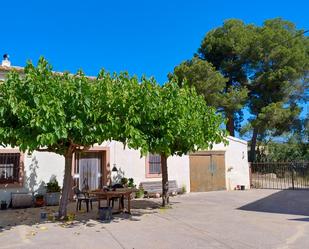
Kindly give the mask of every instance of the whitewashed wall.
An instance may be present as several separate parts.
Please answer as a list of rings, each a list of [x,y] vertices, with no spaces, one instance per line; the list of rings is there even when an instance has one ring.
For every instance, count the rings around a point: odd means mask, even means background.
[[[22,192],[24,193],[29,191],[29,185],[34,184],[33,180],[35,180],[34,190],[37,190],[42,182],[43,180],[46,184],[52,175],[56,176],[60,186],[62,185],[64,170],[64,157],[58,155],[54,153],[44,152],[39,152],[35,151],[30,155],[24,153],[24,167],[25,183],[23,188],[0,188],[0,200],[5,200],[9,202],[10,198],[12,192]],[[110,164],[112,168],[115,163],[120,173],[123,173],[123,176],[129,178],[133,178],[136,185],[138,186],[140,182],[147,181],[161,181],[161,178],[146,178],[146,157],[141,157],[139,151],[126,148],[125,149],[122,143],[112,141],[103,143],[101,146],[108,147],[110,148]],[[188,192],[190,191],[189,160],[188,156],[179,157],[175,156],[168,158],[168,172],[170,180],[176,180],[179,188],[185,186]]]
[[[62,186],[63,182],[64,170],[64,157],[59,155],[55,153],[43,152],[39,152],[35,151],[30,155],[25,154],[25,173],[28,178],[32,172],[34,171],[30,169],[36,166],[37,166],[36,171],[35,169],[37,176],[36,181],[38,185],[43,181],[46,183],[49,182],[50,178],[53,174],[57,179],[60,186]]]
[[[245,188],[248,189],[250,188],[249,167],[247,152],[247,142],[243,140],[233,137],[229,136],[228,139],[229,143],[226,147],[223,143],[214,145],[213,150],[225,150],[226,177],[226,184],[227,190],[232,190],[238,185],[245,185]]]
[[[140,151],[124,148],[122,143],[112,141],[109,145],[110,149],[110,162],[112,168],[115,162],[117,169],[121,172],[123,171],[125,177],[129,178],[132,177],[136,185],[138,186],[140,182],[147,181],[161,181],[161,178],[146,178],[146,158],[140,156]],[[168,163],[168,168],[169,180],[176,180],[179,188],[185,186],[188,192],[190,191],[190,178],[189,171],[190,173],[189,162],[189,156],[184,156],[180,157],[178,156],[168,157],[167,165]]]
[[[29,177],[32,172],[36,174],[36,184],[35,189],[37,189],[40,183],[43,181],[47,183],[52,175],[56,175],[58,181],[61,187],[62,185],[64,170],[64,158],[54,153],[42,152],[33,152],[32,155],[24,154],[25,158],[25,184],[24,188],[10,188],[0,187],[0,200],[10,200],[11,192],[28,192],[27,185],[29,185]],[[245,185],[246,189],[250,189],[249,174],[249,167],[247,155],[247,142],[233,137],[228,137],[229,145],[215,144],[213,150],[225,150],[226,176],[226,186],[228,190],[232,190],[238,185]],[[103,143],[102,146],[109,147],[110,149],[110,164],[112,169],[114,163],[119,171],[123,173],[125,177],[134,179],[136,185],[138,186],[140,182],[147,181],[160,181],[162,178],[146,178],[146,157],[140,157],[140,151],[124,148],[122,143],[112,141]],[[181,157],[175,156],[168,158],[168,172],[170,180],[176,180],[179,188],[185,186],[188,192],[190,192],[190,175],[189,156],[186,155]],[[37,169],[33,172],[33,165],[37,165]]]
[[[64,158],[54,153],[42,152],[35,152],[31,155],[25,154],[21,155],[24,156],[24,186],[16,188],[6,187],[10,185],[2,184],[0,190],[0,200],[4,200],[9,204],[11,197],[11,193],[26,193],[31,192],[29,186],[33,185],[35,192],[39,187],[43,180],[46,184],[52,175],[56,176],[60,186],[62,186],[63,181],[64,165]],[[2,152],[6,148],[1,148]]]

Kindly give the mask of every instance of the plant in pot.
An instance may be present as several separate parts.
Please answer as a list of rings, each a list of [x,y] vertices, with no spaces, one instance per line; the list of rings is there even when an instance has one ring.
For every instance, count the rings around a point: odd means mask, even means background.
[[[134,183],[134,179],[133,178],[129,178],[128,180],[128,184],[127,184],[129,188],[136,188],[136,185]]]
[[[140,188],[136,191],[135,196],[135,198],[143,198],[144,196],[145,191],[144,190],[142,187],[138,187]]]
[[[35,200],[35,205],[36,207],[40,207],[44,206],[44,195],[40,194],[37,194],[34,196]]]
[[[45,201],[47,206],[52,206],[59,205],[60,195],[60,193],[61,189],[55,176],[53,176],[47,184],[46,186],[46,190]]]
[[[131,193],[131,198],[136,198],[136,190],[137,192],[136,185],[134,183],[134,179],[132,178],[128,178],[128,180],[127,187],[133,190],[132,195]]]
[[[128,179],[124,177],[122,178],[121,179],[121,184],[124,186],[122,187],[127,187],[128,185]]]

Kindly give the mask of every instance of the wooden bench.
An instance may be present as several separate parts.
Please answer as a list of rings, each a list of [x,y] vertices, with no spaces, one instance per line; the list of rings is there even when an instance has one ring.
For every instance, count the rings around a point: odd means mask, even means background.
[[[156,196],[156,194],[158,194],[162,195],[162,181],[151,181],[147,182],[141,182],[139,187],[144,189],[144,195],[145,197],[149,197]],[[170,195],[174,195],[180,193],[181,193],[181,188],[178,188],[176,180],[172,180],[170,181],[169,182],[169,189],[168,191]]]

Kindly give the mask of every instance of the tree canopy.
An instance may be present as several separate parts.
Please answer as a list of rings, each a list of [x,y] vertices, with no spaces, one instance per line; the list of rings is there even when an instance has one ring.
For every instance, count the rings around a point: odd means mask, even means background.
[[[26,66],[22,75],[14,71],[9,73],[4,83],[0,85],[0,141],[3,145],[18,146],[21,151],[27,150],[31,151],[35,150],[55,152],[65,157],[65,170],[62,194],[59,210],[60,217],[66,216],[66,208],[72,181],[71,172],[73,153],[87,148],[96,143],[100,143],[111,138],[111,132],[105,132],[110,130],[116,133],[114,123],[110,114],[110,106],[108,102],[111,91],[98,91],[102,89],[110,90],[108,87],[111,83],[111,79],[108,75],[102,74],[104,79],[97,81],[84,76],[81,71],[74,75],[66,73],[56,73],[52,72],[52,68],[45,59],[41,58],[36,68],[30,61]]]
[[[55,73],[45,59],[41,58],[36,66],[29,62],[21,75],[13,70],[8,75],[4,83],[0,85],[0,141],[3,145],[17,146],[22,150],[33,150],[54,152],[64,156],[65,160],[65,170],[62,193],[59,210],[59,217],[66,216],[66,208],[70,191],[72,187],[72,157],[75,152],[86,150],[95,143],[99,144],[107,140],[116,140],[122,142],[131,148],[140,149],[143,155],[148,152],[159,153],[165,157],[176,154],[180,155],[201,148],[207,148],[214,142],[221,142],[224,134],[219,127],[222,121],[221,117],[217,116],[212,108],[207,107],[205,101],[192,89],[186,88],[180,89],[176,83],[171,82],[161,87],[153,80],[144,78],[140,81],[135,77],[130,77],[127,73],[115,74],[111,75],[102,70],[96,79],[87,77],[80,71],[76,74],[62,73]],[[166,161],[163,170],[167,170]]]
[[[252,57],[251,70],[251,80],[249,86],[250,92],[249,105],[250,111],[253,116],[250,121],[253,128],[250,160],[255,161],[255,142],[258,135],[263,136],[267,131],[271,130],[275,131],[274,135],[279,135],[286,131],[290,130],[293,120],[296,120],[300,112],[300,108],[297,104],[301,101],[305,92],[304,91],[308,86],[308,79],[307,74],[309,70],[309,39],[303,35],[301,30],[297,30],[293,23],[279,19],[275,19],[265,21],[263,26],[256,31],[256,38],[252,46],[254,53]]]
[[[261,141],[259,143],[257,147],[257,161],[277,161],[281,162],[288,161],[299,161],[309,161],[309,113],[308,117],[303,119],[298,120],[294,125],[291,132],[284,133],[283,137],[285,141],[275,141],[271,139],[269,141],[265,138]]]
[[[225,132],[219,128],[224,119],[219,115],[216,115],[214,108],[207,106],[202,96],[199,96],[193,88],[186,87],[180,88],[173,79],[161,87],[153,80],[143,79],[138,90],[138,95],[132,97],[136,111],[135,118],[138,122],[131,119],[134,123],[129,122],[134,131],[133,135],[127,136],[127,142],[130,148],[140,149],[144,154],[148,152],[161,155],[163,197],[163,206],[168,202],[168,188],[167,157],[174,155],[181,155],[201,149],[206,149],[211,148],[213,143],[219,143],[224,141]]]
[[[173,80],[160,87],[155,81],[149,81],[145,79],[141,82],[138,96],[144,101],[136,102],[137,114],[138,123],[132,124],[132,126],[139,135],[128,136],[128,145],[131,147],[141,147],[142,152],[147,152],[163,154],[167,156],[174,155],[181,155],[203,148],[210,148],[212,143],[218,143],[222,141],[224,134],[220,127],[223,121],[220,115],[216,115],[214,109],[206,105],[202,97],[198,95],[194,89],[186,87],[180,88]]]
[[[37,67],[30,63],[25,67],[23,76],[14,71],[9,73],[5,83],[0,85],[0,141],[6,145],[17,146],[23,151],[28,150],[32,151],[36,149],[41,148],[63,155],[65,155],[70,146],[75,149],[79,149],[109,138],[109,136],[104,131],[109,130],[111,124],[107,121],[107,117],[101,111],[102,103],[98,103],[98,98],[93,98],[94,94],[98,92],[96,88],[100,87],[89,79],[80,72],[75,75],[52,73],[50,65],[41,57]],[[100,94],[100,99],[106,99],[104,95],[108,93],[102,91]]]
[[[212,64],[204,60],[195,57],[191,60],[188,60],[175,67],[173,74],[169,74],[169,80],[173,79],[174,75],[179,86],[183,86],[186,84],[191,87],[195,87],[196,91],[204,96],[204,98],[207,104],[220,110],[224,105],[221,100],[225,97],[224,91],[226,84],[227,79],[224,78],[221,73],[216,70]]]
[[[243,129],[250,130],[252,135],[250,161],[255,161],[255,147],[257,139],[270,135],[279,135],[291,129],[292,124],[296,121],[301,111],[300,102],[308,101],[309,65],[309,39],[304,34],[304,30],[298,30],[293,23],[277,18],[264,21],[263,26],[249,25],[240,20],[234,19],[225,21],[223,25],[207,33],[191,63],[184,62],[174,69],[174,74],[180,76],[180,80],[185,79],[195,86],[198,92],[204,95],[205,99],[212,100],[216,93],[203,91],[203,87],[209,79],[209,68],[213,67],[227,79],[224,87],[222,90],[222,81],[218,78],[212,89],[218,90],[217,94],[221,95],[221,101],[214,105],[219,111],[221,107],[227,119],[227,129],[232,136],[236,130],[240,131]],[[250,113],[247,125],[241,127],[245,107]],[[202,60],[204,63],[199,62],[199,71],[196,65],[198,60]],[[212,74],[217,73],[212,70]],[[194,77],[191,76],[194,71]]]
[[[227,129],[233,137],[235,134],[235,125],[237,128],[242,120],[242,114],[241,110],[247,99],[248,90],[246,86],[248,82],[247,71],[248,57],[250,54],[250,45],[253,37],[255,29],[253,25],[246,25],[240,20],[232,19],[225,22],[222,26],[208,32],[202,42],[197,54],[200,59],[210,62],[227,80],[224,90],[227,94],[222,102],[227,120]]]

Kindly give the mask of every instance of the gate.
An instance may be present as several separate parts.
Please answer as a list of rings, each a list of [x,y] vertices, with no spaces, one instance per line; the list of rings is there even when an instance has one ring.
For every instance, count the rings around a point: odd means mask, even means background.
[[[255,188],[266,189],[309,189],[309,162],[262,162],[260,163],[251,163],[251,187]]]

